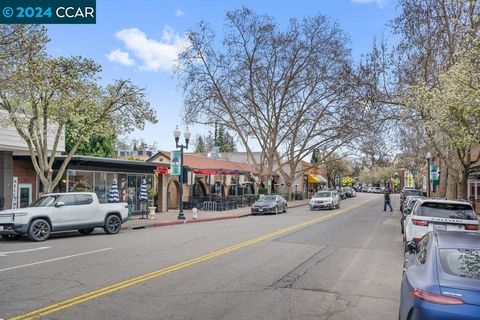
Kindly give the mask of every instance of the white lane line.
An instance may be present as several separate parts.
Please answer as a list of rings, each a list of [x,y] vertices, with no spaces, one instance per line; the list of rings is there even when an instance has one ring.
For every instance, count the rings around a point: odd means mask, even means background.
[[[7,271],[15,269],[27,267],[31,266],[50,262],[67,259],[75,257],[105,251],[111,250],[114,248],[104,248],[102,249],[80,253],[52,259],[45,260],[27,264],[12,267],[1,269],[0,268],[0,272]]]
[[[0,251],[0,257],[3,256],[7,256],[8,254],[19,253],[30,252],[40,250],[48,249],[51,247],[37,247],[39,248],[35,248],[22,250],[15,251],[5,252]]]

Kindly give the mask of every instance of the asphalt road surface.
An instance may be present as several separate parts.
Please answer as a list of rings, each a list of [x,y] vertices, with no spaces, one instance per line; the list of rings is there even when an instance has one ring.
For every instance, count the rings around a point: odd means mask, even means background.
[[[403,256],[397,197],[393,197],[394,213],[383,213],[383,195],[359,194],[356,198],[344,200],[340,209],[310,212],[307,206],[289,210],[287,214],[244,217],[246,218],[136,230],[130,230],[111,236],[99,231],[89,236],[81,236],[75,233],[62,234],[42,243],[0,240],[0,319],[268,319],[397,319]]]

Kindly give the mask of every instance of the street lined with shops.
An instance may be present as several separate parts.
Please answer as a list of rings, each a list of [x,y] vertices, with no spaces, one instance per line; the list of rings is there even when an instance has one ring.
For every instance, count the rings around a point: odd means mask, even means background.
[[[113,238],[99,232],[87,237],[70,234],[62,234],[52,237],[47,244],[36,244],[26,241],[2,243],[2,252],[13,252],[0,257],[4,271],[0,270],[0,283],[5,290],[0,307],[0,318],[9,318],[35,312],[27,317],[51,319],[94,318],[101,314],[102,318],[159,319],[195,318],[202,319],[250,319],[255,318],[282,319],[394,319],[397,312],[403,256],[402,240],[399,232],[398,211],[393,215],[383,213],[381,195],[359,194],[356,198],[343,201],[341,210],[309,211],[307,206],[292,208],[287,214],[256,216],[235,219],[138,230],[125,230]],[[40,261],[48,262],[29,266]],[[8,270],[22,265],[26,267]]]

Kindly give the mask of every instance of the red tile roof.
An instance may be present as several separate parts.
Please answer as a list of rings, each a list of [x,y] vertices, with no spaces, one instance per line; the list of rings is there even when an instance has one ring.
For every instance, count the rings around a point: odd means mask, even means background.
[[[248,172],[256,174],[257,172],[255,166],[247,163],[222,160],[193,155],[188,154],[184,154],[184,160],[185,166],[193,170],[208,170],[227,171],[225,172],[234,171],[239,171]]]
[[[184,154],[184,166],[199,174],[227,174],[248,173],[257,174],[258,172],[253,164],[250,164],[242,162],[237,162],[210,158],[203,156],[188,154]],[[169,159],[170,157],[170,152],[161,151],[146,161],[155,163],[154,160],[159,154]]]

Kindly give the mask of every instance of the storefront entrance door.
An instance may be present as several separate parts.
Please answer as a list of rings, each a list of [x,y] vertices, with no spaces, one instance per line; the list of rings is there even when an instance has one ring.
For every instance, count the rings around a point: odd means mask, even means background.
[[[32,184],[19,184],[18,191],[19,189],[18,196],[18,207],[22,208],[28,206],[32,201]]]

